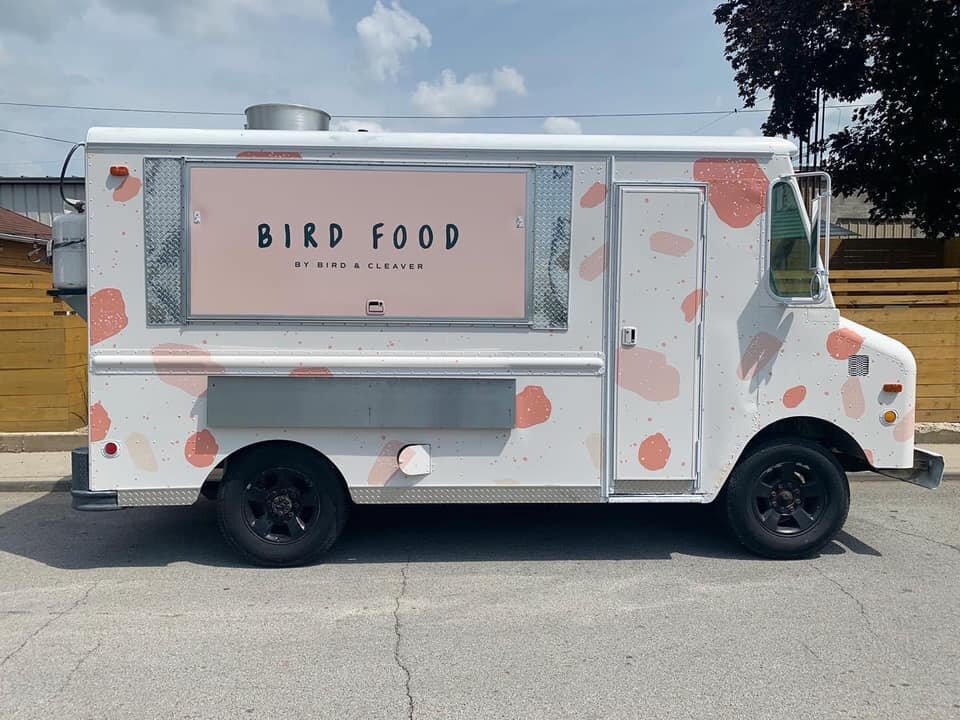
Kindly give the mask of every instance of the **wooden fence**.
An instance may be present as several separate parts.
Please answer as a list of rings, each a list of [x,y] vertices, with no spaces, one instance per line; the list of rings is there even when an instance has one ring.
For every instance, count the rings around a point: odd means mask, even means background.
[[[925,268],[920,269],[854,270],[830,270],[830,282],[835,301],[845,317],[900,340],[912,350],[918,363],[918,393],[917,422],[960,422],[960,268]]]
[[[87,331],[84,321],[59,300],[49,296],[46,291],[51,288],[51,274],[48,266],[32,264],[25,256],[30,247],[26,244],[0,241],[0,432],[57,431],[73,429],[87,424]]]

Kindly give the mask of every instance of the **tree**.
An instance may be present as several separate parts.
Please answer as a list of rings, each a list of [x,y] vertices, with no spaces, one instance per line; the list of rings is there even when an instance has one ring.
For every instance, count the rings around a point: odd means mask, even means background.
[[[726,59],[731,62],[745,107],[753,107],[762,92],[772,99],[772,110],[763,127],[765,134],[812,138],[814,149],[827,151],[827,168],[834,176],[836,189],[843,195],[863,193],[873,206],[870,218],[876,222],[908,216],[931,237],[960,236],[960,0],[728,0],[715,8],[715,20],[724,26]],[[849,103],[865,96],[877,96],[872,104],[856,111],[853,126],[824,138],[821,113],[828,99]]]

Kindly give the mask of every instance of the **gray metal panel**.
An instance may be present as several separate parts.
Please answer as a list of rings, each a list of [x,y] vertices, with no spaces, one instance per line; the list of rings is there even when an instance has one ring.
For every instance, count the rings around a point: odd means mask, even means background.
[[[566,328],[568,320],[568,310],[573,170],[572,165],[539,165],[535,170],[533,289],[533,327],[541,329]]]
[[[182,236],[183,218],[182,195],[182,164],[178,158],[144,158],[144,243],[146,320],[148,325],[179,325],[183,322],[182,257]]]
[[[515,425],[516,379],[389,378],[273,377],[208,377],[207,423],[212,427],[366,428],[510,429]]]
[[[359,504],[488,504],[511,503],[591,503],[602,502],[601,486],[547,486],[541,487],[519,486],[462,486],[458,487],[442,486],[412,486],[408,487],[348,487],[353,501]]]
[[[41,223],[52,225],[53,216],[64,213],[65,209],[59,193],[58,178],[0,178],[0,206],[26,216]],[[85,195],[83,180],[67,179],[63,185],[67,198],[83,200]]]
[[[613,492],[617,494],[685,494],[694,492],[694,481],[690,479],[620,479],[614,481]]]

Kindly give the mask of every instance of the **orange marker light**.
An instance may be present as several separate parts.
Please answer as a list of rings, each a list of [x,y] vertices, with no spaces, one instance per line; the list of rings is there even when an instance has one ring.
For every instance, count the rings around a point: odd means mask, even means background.
[[[882,418],[883,422],[889,425],[895,423],[898,417],[896,411],[892,410],[887,410],[882,414]]]
[[[887,383],[883,385],[883,392],[898,393],[903,391],[903,385],[899,383]]]
[[[110,175],[116,177],[125,177],[129,175],[129,169],[125,166],[110,166]]]

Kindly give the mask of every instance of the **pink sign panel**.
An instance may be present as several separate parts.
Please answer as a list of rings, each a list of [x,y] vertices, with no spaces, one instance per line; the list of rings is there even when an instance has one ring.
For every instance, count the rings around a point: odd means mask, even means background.
[[[526,318],[526,254],[527,170],[291,167],[193,166],[190,171],[189,310],[193,317],[235,317],[484,320],[517,321]]]

